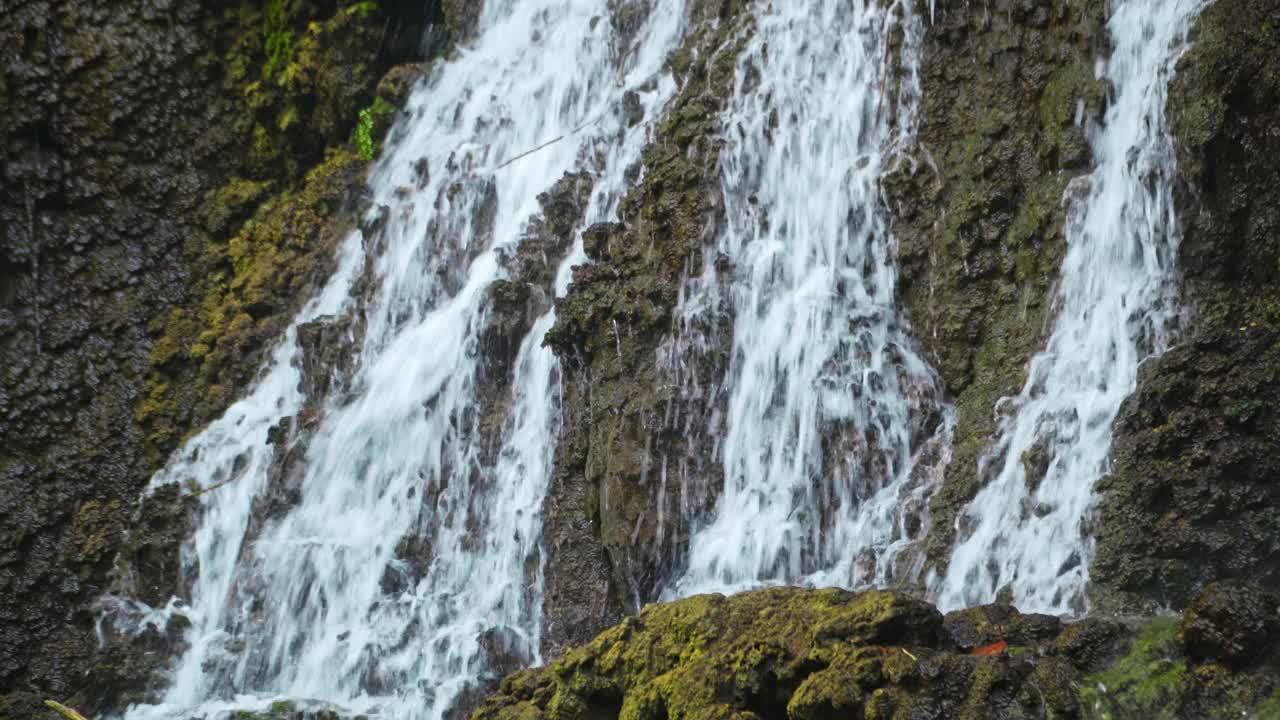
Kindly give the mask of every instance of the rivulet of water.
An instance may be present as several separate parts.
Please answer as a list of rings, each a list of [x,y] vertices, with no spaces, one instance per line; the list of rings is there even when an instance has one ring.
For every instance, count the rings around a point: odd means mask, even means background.
[[[724,486],[712,517],[692,533],[686,570],[666,592],[669,597],[705,591],[733,591],[762,584],[807,583],[853,586],[895,580],[895,556],[917,536],[928,484],[917,462],[930,437],[944,425],[936,377],[916,353],[895,306],[896,277],[891,236],[880,201],[878,181],[892,159],[911,139],[918,93],[917,54],[923,26],[909,2],[887,4],[861,0],[758,2],[756,30],[739,60],[734,97],[721,118],[726,134],[721,177],[727,225],[709,254],[704,275],[691,279],[679,311],[687,316],[719,312],[732,318],[732,346],[725,383],[727,397],[720,448]],[[898,58],[890,55],[895,36],[902,39]]]
[[[1067,251],[1062,270],[1054,325],[1046,349],[1031,360],[1026,385],[1010,406],[990,452],[980,461],[979,474],[991,479],[965,510],[962,539],[955,547],[945,576],[932,581],[942,607],[954,608],[990,601],[1007,585],[1022,611],[1082,613],[1092,547],[1086,526],[1095,481],[1107,471],[1112,424],[1124,399],[1134,391],[1139,362],[1166,349],[1177,314],[1175,265],[1178,237],[1172,194],[1176,163],[1165,113],[1168,86],[1178,57],[1184,52],[1188,28],[1207,0],[1114,0],[1108,27],[1114,49],[1100,72],[1114,92],[1103,119],[1087,128],[1097,170],[1068,190]]]
[[[537,661],[541,620],[541,511],[559,425],[559,376],[555,357],[541,343],[555,316],[549,312],[535,321],[516,354],[510,396],[492,408],[479,393],[480,337],[490,316],[487,289],[507,274],[500,256],[514,247],[539,209],[537,196],[566,172],[586,170],[596,176],[587,222],[610,218],[648,135],[646,123],[630,128],[622,109],[624,93],[636,90],[646,117],[653,120],[675,89],[662,64],[683,34],[684,8],[678,0],[656,0],[635,35],[616,37],[608,0],[487,0],[477,39],[437,66],[413,92],[370,179],[370,237],[354,232],[342,245],[338,272],[294,323],[248,396],[174,455],[154,484],[192,481],[215,489],[200,496],[198,524],[183,556],[192,584],[186,650],[162,703],[130,708],[129,718],[215,716],[233,709],[262,709],[276,699],[319,701],[348,712],[395,718],[439,718],[506,655],[525,663]],[[323,400],[301,396],[296,326],[317,316],[361,313],[351,379],[340,394]],[[295,503],[266,518],[255,517],[255,500],[265,491],[274,451],[266,442],[269,429],[307,406],[313,410]],[[502,418],[496,450],[482,443],[482,415],[496,411]],[[579,243],[558,271],[557,292],[567,287],[569,264],[584,261]],[[364,272],[371,289],[359,305],[349,299],[354,279]],[[429,564],[416,574],[402,547]]]

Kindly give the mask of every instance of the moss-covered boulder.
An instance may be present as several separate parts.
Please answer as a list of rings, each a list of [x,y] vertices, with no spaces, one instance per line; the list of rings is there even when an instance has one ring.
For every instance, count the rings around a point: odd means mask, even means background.
[[[1177,617],[1159,617],[1127,623],[1099,619],[1067,624],[1055,618],[1022,614],[1008,606],[987,606],[943,615],[923,601],[893,592],[770,588],[733,596],[707,595],[648,607],[546,667],[514,673],[472,716],[472,720],[710,720],[833,720],[844,718],[889,720],[1039,718],[1094,720],[1199,720],[1265,716],[1279,676],[1274,665],[1235,669],[1187,655]]]
[[[1263,655],[1255,655],[1249,664],[1239,664],[1237,655],[1223,663],[1221,658],[1209,656],[1240,649],[1227,638],[1237,638],[1240,632],[1257,624],[1258,617],[1245,590],[1223,588],[1198,599],[1180,620],[1175,616],[1161,616],[1143,621],[1134,627],[1130,636],[1120,639],[1122,651],[1103,666],[1087,673],[1078,685],[1081,717],[1092,720],[1196,720],[1275,717],[1272,695],[1280,683],[1280,670]],[[1211,634],[1215,641],[1205,644]]]
[[[1271,660],[1280,660],[1280,597],[1262,590],[1255,585],[1240,581],[1224,581],[1210,584],[1184,612],[1181,630],[1187,653],[1193,658],[1238,666],[1254,665]]]
[[[967,705],[978,711],[991,698],[974,688],[1002,686],[1001,693],[1009,702],[1030,673],[1013,671],[1018,662],[1012,655],[981,657],[948,651],[941,615],[927,604],[891,593],[770,589],[731,597],[701,596],[665,605],[651,606],[583,647],[571,651],[550,667],[516,674],[503,682],[500,692],[473,715],[473,720],[556,718],[560,720],[613,717],[641,720],[699,718],[925,717],[923,699],[932,694],[933,712],[950,709],[952,718]]]
[[[942,615],[928,604],[896,593],[774,588],[726,598],[714,594],[650,607],[547,667],[507,677],[498,693],[473,716],[473,720],[622,718],[626,720],[669,720],[721,718],[784,718],[812,720],[827,718],[1020,718],[1074,715],[1076,670],[1061,658],[1032,662],[1040,648],[961,648],[948,640]]]

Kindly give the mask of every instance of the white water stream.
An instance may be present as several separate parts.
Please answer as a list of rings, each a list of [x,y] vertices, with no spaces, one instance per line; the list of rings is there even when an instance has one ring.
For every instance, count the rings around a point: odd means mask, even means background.
[[[675,89],[662,64],[683,33],[683,3],[659,0],[630,44],[613,37],[608,0],[487,0],[479,36],[415,90],[368,182],[374,205],[388,208],[385,227],[375,238],[353,233],[342,245],[339,271],[294,323],[249,395],[176,454],[152,484],[194,481],[205,487],[231,481],[201,496],[198,526],[183,556],[194,578],[189,608],[188,651],[177,662],[172,684],[160,705],[130,707],[130,719],[216,716],[234,709],[264,709],[275,699],[315,700],[355,713],[397,718],[438,718],[489,670],[483,636],[496,637],[524,662],[537,661],[541,620],[541,509],[558,432],[559,382],[556,361],[541,341],[555,319],[550,312],[537,320],[519,350],[509,406],[496,455],[481,447],[478,338],[488,318],[485,289],[504,275],[498,253],[517,244],[529,219],[540,212],[536,197],[567,171],[586,169],[598,175],[586,221],[610,219],[648,134],[645,123],[629,129],[622,110],[624,92],[635,89],[650,121]],[[358,311],[348,297],[368,252],[372,282],[350,392],[314,411],[317,420],[304,456],[299,500],[250,537],[255,498],[263,494],[272,458],[267,429],[303,410],[295,327],[315,317]],[[416,582],[388,593],[385,574],[407,571],[396,545],[410,535],[430,550],[430,565]],[[567,287],[569,265],[583,260],[580,241],[558,273],[558,293]],[[513,161],[523,153],[562,135],[563,139]]]
[[[1002,423],[994,448],[980,461],[979,474],[994,476],[965,511],[973,528],[955,547],[946,575],[933,582],[941,607],[956,608],[991,601],[1004,586],[1011,588],[1015,604],[1024,611],[1083,613],[1092,543],[1086,525],[1095,483],[1107,470],[1112,424],[1124,399],[1134,391],[1139,362],[1166,349],[1178,314],[1175,267],[1178,236],[1172,193],[1175,171],[1173,149],[1165,114],[1168,87],[1176,61],[1184,51],[1189,25],[1208,0],[1115,0],[1108,26],[1114,49],[1100,76],[1112,85],[1114,95],[1102,122],[1087,128],[1097,170],[1068,191],[1067,253],[1062,270],[1055,324],[1046,348],[1031,361],[1025,386]],[[1046,464],[1042,478],[1029,477],[1028,467]]]
[[[895,308],[896,278],[892,239],[880,203],[878,182],[887,165],[911,142],[918,93],[917,52],[923,27],[908,1],[887,7],[871,0],[758,3],[758,26],[739,62],[734,99],[722,116],[727,145],[721,160],[727,227],[704,262],[705,274],[692,280],[680,310],[687,318],[727,308],[734,321],[726,414],[720,448],[725,486],[711,519],[692,534],[686,571],[667,592],[668,597],[707,591],[729,592],[763,584],[800,583],[851,586],[895,581],[894,558],[919,535],[909,516],[922,514],[929,482],[912,471],[930,433],[919,427],[926,416],[940,419],[939,392],[933,373],[916,354]],[[715,270],[717,254],[729,260],[731,279],[724,284]],[[894,33],[903,34],[902,57],[890,58],[889,43]],[[902,82],[890,78],[896,63]]]

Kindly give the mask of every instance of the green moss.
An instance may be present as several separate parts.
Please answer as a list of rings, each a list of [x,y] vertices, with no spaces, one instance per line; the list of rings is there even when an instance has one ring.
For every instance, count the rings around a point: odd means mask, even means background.
[[[175,308],[161,324],[150,357],[151,370],[144,397],[134,413],[155,449],[172,447],[192,429],[224,407],[238,387],[242,387],[256,367],[255,350],[263,349],[279,333],[295,305],[308,295],[307,286],[324,272],[336,242],[350,221],[339,213],[353,189],[360,185],[365,163],[347,148],[331,151],[324,162],[311,170],[298,190],[279,193],[260,205],[234,236],[223,242],[210,238],[195,262],[200,271],[195,302],[187,308]],[[236,216],[241,210],[229,210],[246,197],[255,197],[266,187],[235,179],[212,193],[205,204],[212,224],[222,226],[220,218]],[[190,378],[184,383],[169,382],[171,377]]]
[[[293,46],[293,32],[289,28],[285,5],[286,0],[267,0],[264,12],[263,40],[266,58],[262,72],[264,78],[270,79],[275,71],[287,65],[292,54]]]
[[[248,383],[264,350],[305,296],[311,279],[324,274],[341,221],[336,217],[349,201],[349,190],[361,184],[363,167],[389,123],[394,107],[374,94],[386,62],[382,46],[385,22],[377,2],[342,3],[337,9],[309,0],[267,0],[260,4],[245,2],[236,10],[240,29],[223,58],[223,85],[227,95],[243,101],[233,129],[243,135],[241,171],[207,196],[197,213],[204,231],[189,239],[187,252],[195,280],[189,301],[150,323],[153,340],[150,370],[134,413],[147,437],[151,460],[157,463],[174,445],[221,410]]]
[[[852,673],[872,685],[879,677],[879,650],[850,644],[913,639],[925,634],[938,619],[925,608],[890,593],[874,592],[854,595],[840,591],[773,590],[727,600],[718,596],[702,596],[666,605],[647,607],[640,615],[601,635],[594,643],[574,651],[552,666],[560,686],[547,714],[565,720],[581,720],[589,703],[617,703],[621,697],[620,718],[627,720],[659,720],[727,716],[756,704],[795,709],[797,713],[833,705],[850,706],[861,701],[839,679]],[[826,673],[800,677],[810,663],[828,665]],[[897,637],[888,629],[914,621],[921,625]],[[791,690],[803,685],[804,693],[791,697]]]
[[[1180,657],[1177,636],[1180,621],[1175,617],[1161,617],[1150,621],[1136,636],[1128,653],[1103,670],[1085,678],[1080,690],[1080,704],[1087,717],[1099,720],[1115,720],[1140,717],[1159,720],[1176,718],[1183,700],[1191,688],[1192,675]]]
[[[272,184],[267,181],[257,181],[238,178],[233,178],[208,195],[199,212],[202,221],[206,229],[213,234],[220,234],[242,223],[253,211],[271,188]]]

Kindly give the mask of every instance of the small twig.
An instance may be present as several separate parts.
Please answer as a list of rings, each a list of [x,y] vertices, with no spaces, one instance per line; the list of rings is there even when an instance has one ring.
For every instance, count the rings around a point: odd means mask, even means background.
[[[234,481],[234,478],[210,486],[189,494],[186,496],[191,498],[198,497],[204,494],[211,492],[229,484]]]
[[[75,710],[60,703],[54,700],[46,699],[44,704],[70,720],[87,720],[85,717]]]
[[[913,660],[918,662],[918,658],[907,650],[906,648],[900,648],[904,654]]]
[[[534,148],[517,155],[498,165],[496,169],[501,169],[521,159],[539,151],[549,146],[558,142],[563,139],[566,135],[561,135]]]
[[[566,137],[577,133],[590,125],[597,123],[601,119],[602,115],[592,120],[585,122],[567,133],[563,134],[532,149],[519,154],[505,161],[494,169],[501,169],[523,158],[533,154],[562,140]]]

